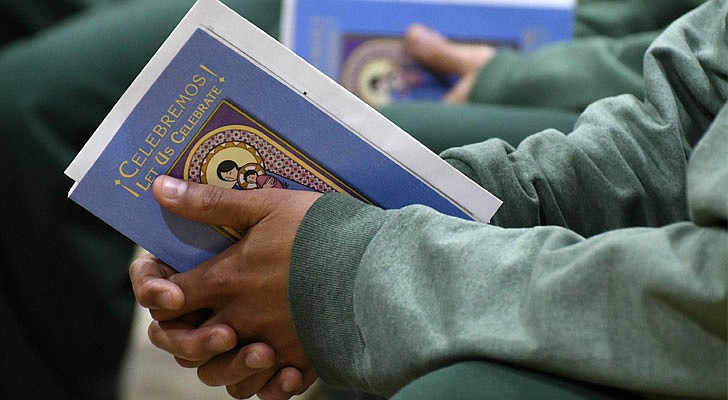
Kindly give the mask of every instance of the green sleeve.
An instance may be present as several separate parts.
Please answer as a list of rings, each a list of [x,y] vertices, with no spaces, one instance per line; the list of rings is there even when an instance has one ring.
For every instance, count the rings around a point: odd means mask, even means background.
[[[706,0],[643,0],[639,1],[627,0],[578,0],[575,7],[574,34],[576,38],[591,36],[621,37],[636,33],[661,30],[684,14],[706,2]]]
[[[642,93],[642,59],[647,48],[660,32],[655,31],[635,34],[620,38],[594,37],[573,40],[544,47],[533,53],[526,54],[507,50],[500,50],[480,73],[470,94],[470,101],[476,103],[486,103],[535,106],[582,111],[588,104],[605,97],[626,93],[638,95]]]
[[[682,23],[664,34],[655,43],[645,58],[645,101],[626,95],[604,99],[589,107],[578,120],[572,133],[566,135],[552,129],[533,135],[521,142],[517,149],[502,143],[488,141],[442,152],[442,157],[505,202],[492,221],[496,224],[511,227],[542,225],[557,225],[566,227],[582,235],[588,236],[608,230],[631,226],[660,226],[670,222],[687,218],[688,208],[685,199],[686,184],[683,179],[691,150],[717,114],[726,99],[726,53],[725,20],[704,18],[696,28]],[[694,21],[697,17],[693,16],[685,21]]]
[[[642,95],[642,62],[646,49],[662,30],[678,17],[701,4],[705,0],[683,0],[666,2],[662,0],[638,1],[615,1],[590,0],[578,2],[576,9],[574,40],[546,46],[535,52],[526,54],[512,51],[499,51],[480,73],[470,95],[470,101],[477,103],[503,104],[546,107],[582,111],[591,103],[602,98],[622,94]]]
[[[495,140],[445,153],[455,165],[506,201],[495,222],[504,226],[543,226],[527,228],[502,227],[459,220],[420,206],[385,211],[336,194],[324,196],[312,206],[302,224],[293,249],[289,293],[293,320],[305,350],[322,378],[331,383],[389,395],[417,376],[456,361],[481,358],[508,362],[584,381],[621,388],[657,397],[723,397],[726,385],[726,291],[728,244],[728,137],[726,20],[728,4],[714,0],[669,29],[654,45],[645,60],[647,98],[643,104],[628,96],[602,101],[589,108],[572,136],[548,131],[514,149]]]

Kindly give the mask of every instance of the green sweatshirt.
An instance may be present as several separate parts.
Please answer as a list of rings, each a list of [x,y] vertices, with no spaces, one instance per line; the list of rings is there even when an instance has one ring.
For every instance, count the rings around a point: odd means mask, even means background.
[[[630,95],[605,99],[589,106],[569,136],[551,129],[532,136],[515,149],[497,139],[446,151],[442,157],[505,201],[490,225],[451,218],[419,205],[385,211],[337,194],[322,196],[307,213],[294,243],[289,285],[290,307],[299,338],[320,376],[328,382],[388,396],[419,375],[451,363],[469,359],[495,359],[575,379],[621,388],[655,397],[725,398],[727,378],[726,287],[728,260],[728,36],[726,32],[728,2],[713,0],[679,20],[655,41],[645,57],[645,97],[642,101]]]
[[[642,60],[648,46],[667,25],[685,13],[701,4],[705,0],[648,0],[644,1],[622,0],[579,0],[575,9],[574,40],[544,47],[535,53],[526,54],[509,51],[499,51],[481,72],[470,94],[470,100],[475,103],[483,103],[545,107],[581,111],[589,104],[601,98],[622,94],[642,95]]]

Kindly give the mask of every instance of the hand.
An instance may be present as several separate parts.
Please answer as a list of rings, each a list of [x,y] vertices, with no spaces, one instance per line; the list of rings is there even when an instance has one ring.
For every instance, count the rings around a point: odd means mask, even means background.
[[[243,396],[263,385],[259,376],[254,383],[242,388],[233,383],[237,379],[248,376],[240,366],[250,352],[262,348],[245,346],[238,350],[229,351],[206,361],[211,353],[202,337],[208,337],[215,331],[227,345],[228,335],[235,336],[244,343],[263,341],[270,344],[275,352],[275,368],[280,370],[271,382],[284,383],[300,373],[301,389],[275,393],[275,398],[286,398],[307,388],[315,379],[316,375],[299,342],[288,310],[287,285],[291,248],[299,224],[308,209],[320,194],[309,192],[281,190],[271,191],[237,191],[184,182],[168,177],[159,177],[154,185],[154,194],[161,205],[186,218],[215,225],[226,225],[246,232],[242,240],[219,255],[186,273],[174,274],[159,262],[150,258],[132,267],[132,279],[137,297],[144,305],[159,306],[151,300],[164,300],[169,307],[157,307],[152,314],[159,322],[150,326],[150,336],[154,344],[189,362],[186,366],[199,366],[198,373],[203,381],[214,384],[225,384],[232,395]],[[197,327],[184,320],[190,315],[200,314],[201,310],[209,310],[204,322]]]
[[[150,326],[148,332],[150,339],[159,347],[173,354],[177,362],[182,366],[188,368],[198,368],[198,374],[202,382],[212,386],[226,385],[228,391],[233,397],[245,398],[257,393],[262,399],[286,399],[305,388],[302,373],[294,368],[286,368],[279,370],[275,367],[275,353],[266,343],[253,343],[236,349],[237,341],[236,332],[225,324],[201,327],[200,313],[191,313],[177,320],[164,322],[153,322]],[[142,306],[149,308],[152,314],[165,310],[174,311],[179,309],[185,304],[184,294],[178,286],[167,279],[177,272],[150,254],[145,254],[133,261],[130,267],[130,275],[135,295]],[[220,365],[220,361],[232,358],[231,365]],[[220,367],[224,367],[225,371],[217,371]],[[223,381],[218,376],[226,376]]]
[[[479,73],[495,55],[496,51],[494,47],[486,45],[463,44],[453,43],[437,32],[417,23],[407,29],[404,39],[405,50],[414,58],[423,64],[439,72],[458,75],[459,79],[455,86],[443,97],[443,101],[449,103],[464,103],[469,100],[470,94]]]

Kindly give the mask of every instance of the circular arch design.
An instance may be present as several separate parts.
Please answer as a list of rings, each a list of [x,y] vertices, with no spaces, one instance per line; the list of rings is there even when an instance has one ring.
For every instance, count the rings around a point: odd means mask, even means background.
[[[237,182],[220,179],[217,173],[217,169],[222,162],[228,160],[233,161],[238,168],[250,164],[258,164],[261,170],[265,169],[263,158],[255,148],[242,140],[246,131],[256,135],[261,135],[259,131],[251,127],[243,125],[228,125],[216,129],[208,133],[195,143],[188,155],[184,170],[184,178],[196,182],[214,185],[225,188],[232,188]]]

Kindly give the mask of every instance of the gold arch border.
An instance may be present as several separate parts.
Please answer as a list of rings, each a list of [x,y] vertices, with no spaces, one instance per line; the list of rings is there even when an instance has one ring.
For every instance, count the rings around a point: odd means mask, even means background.
[[[263,167],[265,167],[262,157],[255,148],[242,141],[224,141],[221,143],[217,144],[209,151],[204,156],[199,166],[199,182],[207,184],[208,182],[205,166],[210,164],[213,158],[223,150],[233,148],[239,148],[250,153],[253,158]],[[190,179],[193,161],[201,146],[218,134],[233,130],[248,132],[265,139],[265,135],[257,129],[244,125],[226,125],[213,130],[204,135],[201,139],[195,142],[188,154],[183,173],[184,179]]]

